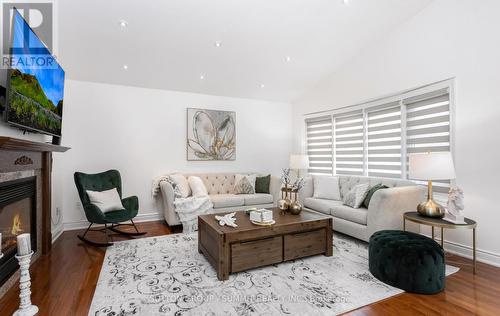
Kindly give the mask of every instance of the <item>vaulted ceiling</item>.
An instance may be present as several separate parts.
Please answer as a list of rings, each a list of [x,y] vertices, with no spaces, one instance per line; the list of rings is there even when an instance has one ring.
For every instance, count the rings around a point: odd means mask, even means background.
[[[284,101],[292,101],[353,56],[400,25],[423,9],[432,0],[204,0],[66,0],[57,2],[58,18],[58,46],[59,58],[70,79],[161,89],[250,98]]]

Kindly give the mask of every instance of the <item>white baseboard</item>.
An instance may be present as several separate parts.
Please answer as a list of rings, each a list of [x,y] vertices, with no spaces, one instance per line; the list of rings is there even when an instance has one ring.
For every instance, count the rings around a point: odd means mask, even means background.
[[[444,247],[447,252],[452,253],[465,258],[472,259],[473,257],[473,251],[471,246],[465,245],[458,243],[445,240],[444,243]],[[500,267],[500,254],[478,249],[476,247],[476,258],[478,262],[482,262],[493,266]],[[440,243],[441,242],[440,238],[435,238],[436,242]],[[423,234],[430,238],[432,237],[429,235]]]
[[[53,245],[55,241],[61,236],[64,231],[64,229],[62,225],[61,224],[61,228],[58,230],[54,232],[52,232],[52,243]]]
[[[141,214],[137,215],[134,219],[134,222],[138,223],[139,222],[145,222],[163,220],[163,216],[161,214],[157,213],[149,213],[145,214]],[[79,221],[65,222],[63,231],[77,230],[81,229],[85,229],[89,226],[89,222],[85,220],[83,220]]]

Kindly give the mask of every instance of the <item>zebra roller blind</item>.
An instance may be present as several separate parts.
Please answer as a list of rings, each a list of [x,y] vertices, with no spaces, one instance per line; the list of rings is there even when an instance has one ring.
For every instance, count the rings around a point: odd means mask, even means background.
[[[360,110],[350,113],[339,116],[334,116],[334,149],[335,173],[337,174],[352,175],[363,175],[364,169],[364,123],[363,114]]]
[[[402,131],[401,108],[399,101],[391,104],[385,105],[380,109],[369,110],[367,115],[368,137],[368,176],[396,178],[402,178]]]
[[[452,151],[452,134],[450,94],[449,89],[452,84],[444,82],[431,87],[431,86],[394,96],[364,105],[359,105],[336,111],[332,114],[306,120],[307,132],[307,149],[310,159],[310,173],[315,174],[363,175],[369,176],[408,179],[408,165],[409,155],[413,153]],[[450,181],[434,181],[434,191],[444,193],[448,191],[450,186]],[[415,181],[417,183],[426,184],[425,182]]]
[[[332,174],[333,167],[332,162],[332,120],[331,116],[320,117],[306,120],[307,138],[307,151],[310,162],[310,166],[308,170],[309,174]]]
[[[450,98],[447,90],[442,90],[431,93],[403,100],[406,110],[406,140],[407,156],[412,153],[435,152],[444,152],[451,151],[450,128]],[[443,193],[448,192],[450,185],[450,181],[433,181],[434,191]]]

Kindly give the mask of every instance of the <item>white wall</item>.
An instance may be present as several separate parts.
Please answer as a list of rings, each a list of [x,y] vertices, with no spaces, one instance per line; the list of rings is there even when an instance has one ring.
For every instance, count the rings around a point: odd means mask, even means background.
[[[59,156],[55,166],[60,182],[65,228],[81,227],[85,219],[83,210],[77,206],[78,196],[73,180],[73,172],[78,171],[92,173],[104,171],[113,168],[120,170],[122,177],[125,196],[138,195],[140,202],[140,218],[145,219],[157,218],[158,214],[151,193],[151,181],[156,176],[175,171],[183,172],[250,171],[278,174],[282,168],[287,167],[291,146],[291,104],[148,89],[68,80],[66,84],[62,142],[73,149]],[[186,160],[186,110],[190,107],[236,111],[237,142],[236,161],[195,162]]]
[[[316,111],[354,104],[369,99],[453,77],[456,83],[456,135],[455,160],[458,185],[464,189],[466,206],[465,215],[478,221],[478,243],[480,259],[500,265],[500,217],[498,197],[500,174],[498,163],[500,159],[500,49],[499,33],[500,27],[500,1],[490,0],[437,0],[419,14],[382,40],[365,50],[329,77],[323,80],[313,89],[294,102],[293,126],[303,126],[303,114]],[[471,243],[471,231],[448,231],[444,239],[449,242],[446,247],[470,255],[468,248]],[[302,149],[304,130],[298,128],[294,136],[294,149]]]

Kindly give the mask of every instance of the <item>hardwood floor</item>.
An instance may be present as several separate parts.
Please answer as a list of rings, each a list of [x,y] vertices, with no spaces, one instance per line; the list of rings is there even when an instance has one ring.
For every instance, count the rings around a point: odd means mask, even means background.
[[[105,250],[88,246],[80,242],[76,237],[77,231],[67,231],[55,242],[51,253],[40,258],[35,266],[31,269],[32,283],[32,300],[40,309],[39,315],[57,316],[62,315],[87,315],[104,257]],[[448,256],[448,263],[460,267],[459,272],[447,278],[446,291],[436,295],[419,295],[405,293],[370,305],[351,312],[346,315],[491,315],[500,315],[500,268],[478,263],[478,275],[472,275],[471,261],[457,256]],[[0,315],[4,316],[11,315],[17,309],[19,302],[17,284],[0,301]],[[147,231],[146,237],[173,233],[171,229],[162,222],[138,223],[140,230]],[[98,233],[90,237],[100,238]],[[115,240],[121,239],[116,236]]]

